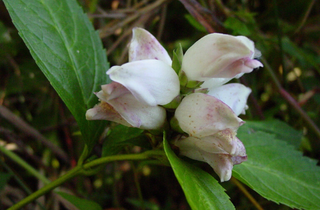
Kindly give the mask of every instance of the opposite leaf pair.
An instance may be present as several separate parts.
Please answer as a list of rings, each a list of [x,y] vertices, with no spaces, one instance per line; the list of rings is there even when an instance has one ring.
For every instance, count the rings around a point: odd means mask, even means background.
[[[253,57],[260,53],[255,50],[253,42],[247,38],[241,36],[237,37],[216,33],[207,35],[190,47],[183,57],[179,76],[171,66],[172,62],[167,52],[156,39],[148,32],[140,28],[135,28],[129,50],[129,62],[120,66],[114,66],[106,72],[114,82],[102,86],[102,90],[96,94],[102,102],[92,109],[88,110],[86,116],[88,120],[111,120],[129,126],[145,129],[151,129],[161,130],[166,120],[166,109],[162,106],[169,103],[174,99],[184,97],[175,112],[175,119],[177,120],[179,129],[188,134],[188,136],[175,141],[174,144],[180,148],[180,153],[185,156],[209,163],[220,177],[222,182],[230,179],[233,165],[246,160],[246,152],[243,144],[236,136],[237,128],[244,123],[238,116],[245,111],[247,98],[252,90],[240,84],[223,84],[250,71],[263,65]],[[200,92],[191,86],[195,81],[203,83]],[[180,85],[182,89],[186,86],[194,90],[180,95]],[[179,81],[184,81],[187,76],[187,84]]]

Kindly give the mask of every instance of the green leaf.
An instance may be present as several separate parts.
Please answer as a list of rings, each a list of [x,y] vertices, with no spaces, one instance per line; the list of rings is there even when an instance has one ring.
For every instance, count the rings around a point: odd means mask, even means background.
[[[201,210],[208,209],[215,210],[213,209],[222,210],[226,210],[235,209],[225,191],[217,181],[210,175],[204,171],[199,168],[188,163],[177,157],[173,151],[171,150],[170,146],[166,140],[164,140],[164,147],[166,154],[173,169],[174,173],[180,184],[186,196],[188,202],[192,209],[196,210],[197,209]]]
[[[114,155],[120,152],[125,145],[133,144],[145,147],[145,145],[144,144],[148,142],[143,134],[144,130],[136,128],[129,127],[122,125],[118,125],[112,129],[110,133],[107,137],[103,145],[102,152],[102,156],[105,156]]]
[[[26,1],[22,0],[3,0],[15,25],[37,64],[70,110],[77,121],[84,139],[90,150],[96,142],[104,127],[106,122],[102,121],[86,121],[85,116],[86,110],[94,106],[98,101],[93,92],[98,91],[101,85],[110,82],[105,73],[109,66],[106,59],[106,55],[98,35],[94,30],[92,25],[75,0],[30,0]]]
[[[296,148],[299,148],[300,145],[302,140],[303,133],[294,129],[287,124],[279,120],[273,119],[272,120],[258,121],[246,121],[246,127],[250,128],[253,132],[262,131],[270,134],[274,134],[277,139],[286,141],[288,144],[292,145]]]
[[[274,135],[259,131],[252,133],[252,130],[245,125],[244,125],[239,128],[238,136],[244,144],[247,150],[248,160],[238,165],[234,166],[233,175],[254,190],[264,197],[277,203],[281,203],[293,208],[302,209],[320,209],[320,168],[316,166],[316,161],[302,156],[300,152],[294,150],[292,146],[288,145],[285,141],[277,140]]]
[[[251,32],[248,28],[245,23],[242,22],[238,19],[234,17],[228,17],[226,21],[225,20],[224,25],[227,29],[231,29],[233,32],[233,34],[238,35],[238,34],[242,35],[247,36],[251,34]]]
[[[58,194],[67,200],[80,210],[86,210],[90,209],[91,210],[102,210],[102,207],[98,204],[95,202],[80,198],[77,197],[73,195],[71,195],[67,193],[61,192],[57,192],[57,194]]]

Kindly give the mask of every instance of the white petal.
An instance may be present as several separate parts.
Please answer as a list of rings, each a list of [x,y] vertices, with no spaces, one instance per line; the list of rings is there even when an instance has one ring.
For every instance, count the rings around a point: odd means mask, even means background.
[[[233,78],[211,78],[211,79],[204,81],[204,82],[201,86],[201,88],[205,88],[212,89],[216,87],[218,87],[230,81]]]
[[[251,89],[241,84],[237,83],[232,83],[225,85],[209,90],[208,95],[210,95],[215,97],[223,102],[229,106],[234,112],[237,116],[241,114],[245,110],[247,102],[248,97],[251,92]]]
[[[205,156],[204,154],[205,160],[214,170],[220,178],[221,183],[222,182],[229,181],[232,175],[233,164],[232,159],[230,155],[219,154],[219,155],[208,153]]]
[[[107,73],[113,81],[120,83],[124,86],[140,101],[146,103],[151,106],[162,105],[168,104],[170,102],[179,94],[180,88],[179,79],[176,73],[170,66],[163,62],[158,60],[142,60],[128,63],[121,66],[115,66],[108,70]]]
[[[89,120],[106,120],[116,122],[130,127],[131,125],[111,106],[107,103],[105,102],[101,102],[93,108],[87,110],[86,115],[86,119]]]
[[[243,124],[243,121],[234,114],[234,113],[228,106],[218,99],[212,96],[200,93],[195,93],[187,96],[183,99],[181,103],[176,110],[175,115],[176,119],[177,119],[182,130],[192,136],[200,138],[207,136],[213,135],[222,130],[229,129],[235,133],[239,126]]]
[[[170,57],[167,52],[154,36],[144,29],[140,28],[134,28],[133,30],[133,34],[129,49],[129,62],[136,61],[140,60],[153,59],[159,60],[164,62],[170,66],[172,62]]]
[[[252,60],[255,52],[254,45],[252,41],[245,37],[236,37],[229,35],[214,33],[206,36],[199,40],[187,50],[183,58],[182,69],[186,74],[189,80],[204,81],[208,80],[210,78],[232,78],[241,73],[247,73],[253,70],[252,66],[248,67],[246,65],[247,62]],[[254,68],[261,66],[261,62],[254,64]]]
[[[179,147],[180,155],[182,155],[190,158],[196,160],[205,162],[209,164],[217,174],[220,178],[221,182],[230,180],[232,173],[233,165],[238,164],[246,160],[246,156],[233,156],[228,154],[216,152],[221,148],[214,149],[212,153],[209,148],[203,147],[200,139],[192,137],[187,138],[175,141],[174,144]]]
[[[134,127],[145,129],[160,129],[163,125],[165,121],[166,117],[166,112],[164,108],[157,106],[150,106],[137,100],[132,94],[126,94],[121,97],[110,100],[108,102],[126,121]]]
[[[88,120],[107,120],[116,122],[124,125],[129,126],[137,127],[143,129],[158,129],[162,127],[165,121],[166,117],[166,113],[164,108],[157,106],[150,106],[145,103],[139,101],[134,97],[130,91],[120,84],[115,82],[106,85],[102,85],[102,90],[96,93],[97,97],[101,100],[101,103],[93,108],[88,110],[86,116]]]

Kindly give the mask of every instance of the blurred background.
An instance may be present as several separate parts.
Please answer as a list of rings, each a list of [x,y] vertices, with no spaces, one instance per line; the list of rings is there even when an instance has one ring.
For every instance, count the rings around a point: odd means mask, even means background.
[[[262,54],[261,60],[265,67],[242,77],[239,81],[253,90],[248,102],[250,107],[243,120],[259,120],[278,119],[285,122],[303,134],[300,149],[306,156],[319,160],[320,156],[320,73],[320,2],[315,0],[197,0],[78,0],[97,31],[98,30],[111,66],[127,62],[128,44],[130,40],[132,27],[143,27],[157,37],[170,54],[181,44],[184,52],[196,41],[207,34],[215,32],[246,36],[253,40]],[[0,144],[13,151],[46,176],[53,180],[75,165],[83,146],[75,120],[34,61],[14,26],[2,1],[0,1]],[[118,162],[107,165],[103,171],[97,175],[88,177],[80,176],[63,185],[63,189],[80,197],[95,201],[106,209],[141,209],[139,201],[140,190],[145,202],[145,209],[189,209],[183,193],[170,168],[146,162]],[[0,209],[8,207],[30,193],[44,185],[24,171],[0,152]],[[234,181],[222,183],[237,209],[257,209]],[[263,209],[289,209],[288,207],[272,203],[245,187]],[[67,204],[61,198],[49,194],[46,198],[51,201],[42,205],[46,209],[68,209]],[[94,149],[94,154],[100,155],[103,138]],[[140,152],[140,147],[127,147],[123,152]],[[26,209],[41,209],[39,205],[31,204]]]

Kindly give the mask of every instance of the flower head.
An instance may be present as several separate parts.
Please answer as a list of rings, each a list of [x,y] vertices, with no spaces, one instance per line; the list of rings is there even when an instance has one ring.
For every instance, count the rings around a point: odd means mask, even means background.
[[[237,129],[244,123],[234,112],[230,107],[216,97],[201,93],[196,93],[188,95],[184,98],[178,108],[176,109],[175,116],[179,123],[180,128],[190,136],[176,141],[173,143],[180,148],[180,154],[196,160],[207,162],[215,171],[219,176],[222,181],[228,181],[231,177],[232,166],[245,160],[246,158],[246,153],[245,148],[241,141],[236,136]]]
[[[170,66],[171,60],[168,54],[156,39],[148,32],[140,28],[133,29],[133,37],[130,45],[129,54],[129,62],[119,66],[114,66],[107,71],[107,73],[113,82],[102,86],[102,90],[95,94],[100,99],[101,103],[93,108],[87,111],[86,116],[88,120],[101,120],[101,119],[113,121],[129,126],[145,129],[160,129],[164,124],[166,117],[165,109],[157,105],[164,105],[170,103],[179,93],[180,88],[178,76]]]

